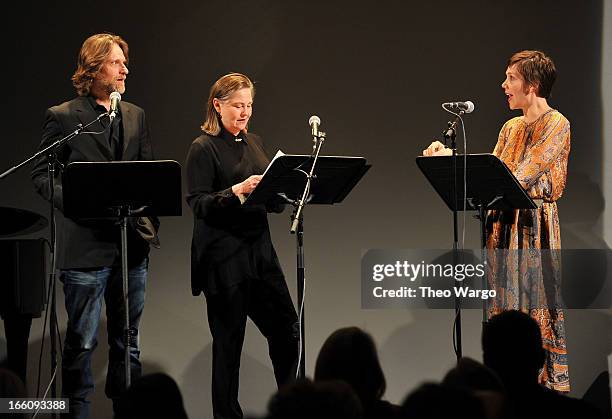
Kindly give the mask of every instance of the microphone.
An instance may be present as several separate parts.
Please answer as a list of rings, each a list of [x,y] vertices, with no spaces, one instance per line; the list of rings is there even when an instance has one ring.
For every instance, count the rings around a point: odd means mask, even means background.
[[[121,100],[121,96],[119,92],[115,91],[110,94],[110,112],[109,114],[110,122],[112,122],[116,116],[119,105],[119,103]]]
[[[314,154],[316,151],[317,145],[317,141],[319,137],[319,126],[321,122],[320,118],[318,116],[314,115],[310,117],[308,122],[312,129],[313,142],[313,146],[312,153]]]
[[[321,122],[320,118],[318,116],[314,115],[309,118],[308,122],[312,129],[312,134],[315,138],[319,136],[319,126]]]
[[[466,101],[464,102],[447,102],[442,104],[443,109],[444,108],[456,108],[465,113],[470,113],[474,111],[475,107],[474,103],[470,101]]]

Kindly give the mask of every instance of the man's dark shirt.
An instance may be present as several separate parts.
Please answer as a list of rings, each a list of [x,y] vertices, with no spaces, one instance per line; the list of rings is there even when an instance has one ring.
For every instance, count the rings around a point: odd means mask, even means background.
[[[115,160],[121,160],[123,153],[123,131],[121,121],[121,113],[118,107],[115,117],[109,127],[110,118],[106,117],[101,119],[100,122],[104,130],[103,134],[109,144],[110,148]],[[102,105],[97,103],[94,97],[88,95],[88,100],[96,114],[102,114],[107,112],[106,108]]]

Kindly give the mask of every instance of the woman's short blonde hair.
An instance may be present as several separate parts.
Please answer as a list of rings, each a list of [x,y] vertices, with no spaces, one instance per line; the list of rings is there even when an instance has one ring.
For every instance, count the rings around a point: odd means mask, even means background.
[[[221,101],[225,101],[230,97],[232,93],[245,88],[250,88],[253,99],[255,95],[255,89],[253,83],[246,75],[238,73],[230,73],[223,76],[216,81],[211,88],[207,103],[204,122],[200,128],[207,134],[217,136],[221,130],[221,118],[214,106],[214,99]]]

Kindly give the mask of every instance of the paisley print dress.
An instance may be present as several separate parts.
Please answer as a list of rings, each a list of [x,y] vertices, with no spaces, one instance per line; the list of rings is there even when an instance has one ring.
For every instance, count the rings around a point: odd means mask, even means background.
[[[542,205],[536,210],[490,211],[487,217],[487,248],[491,250],[488,262],[492,274],[491,279],[498,295],[489,308],[490,316],[505,310],[516,309],[530,314],[540,325],[546,357],[545,365],[540,374],[540,382],[550,388],[565,392],[570,391],[564,315],[559,303],[560,263],[556,250],[561,248],[559,220],[556,201],[561,197],[566,183],[567,166],[570,149],[570,125],[568,120],[556,110],[550,109],[532,123],[526,123],[523,117],[516,117],[506,122],[502,128],[493,153],[504,162],[532,198]]]

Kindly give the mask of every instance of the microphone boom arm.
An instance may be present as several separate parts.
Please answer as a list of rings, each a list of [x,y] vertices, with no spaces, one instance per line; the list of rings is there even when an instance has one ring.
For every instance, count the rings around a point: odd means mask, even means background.
[[[81,124],[77,125],[74,131],[62,138],[57,140],[48,146],[28,158],[17,165],[5,171],[4,173],[0,174],[0,180],[8,176],[25,165],[43,155],[48,155],[58,149],[66,143],[83,132],[87,128],[100,120],[104,117],[110,116],[108,112],[100,114],[97,118],[85,125]]]

